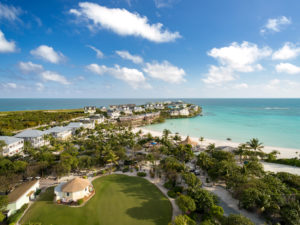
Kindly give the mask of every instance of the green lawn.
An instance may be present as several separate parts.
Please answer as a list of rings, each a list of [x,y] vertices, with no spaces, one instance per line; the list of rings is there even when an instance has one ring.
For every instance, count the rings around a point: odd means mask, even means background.
[[[87,202],[85,206],[78,208],[73,208],[66,206],[57,205],[53,204],[53,188],[49,188],[41,197],[37,202],[33,204],[20,223],[25,224],[29,222],[40,222],[44,225],[166,225],[171,221],[172,211],[171,204],[165,196],[160,192],[158,188],[143,178],[135,177],[131,177],[124,175],[110,175],[96,179],[93,183],[96,192],[95,196]]]

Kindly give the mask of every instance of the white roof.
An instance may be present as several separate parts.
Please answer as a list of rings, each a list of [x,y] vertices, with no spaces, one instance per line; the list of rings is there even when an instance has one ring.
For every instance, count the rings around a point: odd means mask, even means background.
[[[52,128],[51,128],[45,131],[46,134],[57,133],[59,133],[67,131],[71,129],[72,128],[68,127],[57,126]]]
[[[43,131],[37,130],[27,130],[23,131],[15,135],[15,137],[24,138],[40,137],[44,135],[45,133]]]
[[[74,128],[78,128],[82,127],[83,124],[80,122],[72,122],[68,124],[67,127]]]
[[[9,145],[17,142],[22,141],[22,139],[14,137],[8,136],[0,136],[0,140],[4,141],[7,145]]]

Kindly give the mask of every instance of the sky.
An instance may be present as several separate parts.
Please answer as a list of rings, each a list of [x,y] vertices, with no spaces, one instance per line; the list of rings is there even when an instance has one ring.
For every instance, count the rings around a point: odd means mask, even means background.
[[[43,1],[37,0],[0,0],[0,98],[300,98],[300,0],[229,0],[225,1],[215,0],[98,0],[94,1],[60,0]]]

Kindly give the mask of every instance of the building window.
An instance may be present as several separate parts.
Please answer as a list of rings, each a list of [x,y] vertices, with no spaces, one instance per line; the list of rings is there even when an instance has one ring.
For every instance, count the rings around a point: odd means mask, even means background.
[[[67,192],[67,196],[69,196],[69,192]]]

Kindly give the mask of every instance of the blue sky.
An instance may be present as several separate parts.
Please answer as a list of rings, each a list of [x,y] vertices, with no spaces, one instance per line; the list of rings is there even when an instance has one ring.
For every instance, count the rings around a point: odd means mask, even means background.
[[[220,97],[300,97],[300,17],[299,12],[300,2],[296,0],[230,0],[226,1],[214,0],[206,1],[190,0],[102,0],[85,2],[72,0],[48,1],[30,0],[1,0],[0,5],[0,97],[39,97],[68,98],[81,97],[102,98],[193,97],[197,98]]]

